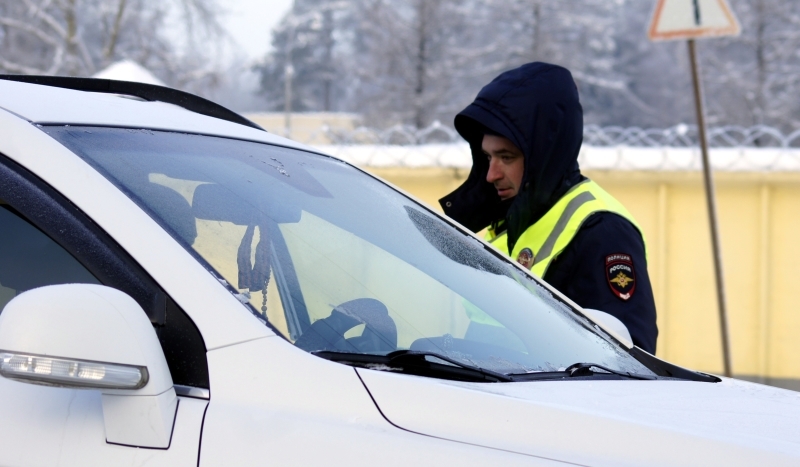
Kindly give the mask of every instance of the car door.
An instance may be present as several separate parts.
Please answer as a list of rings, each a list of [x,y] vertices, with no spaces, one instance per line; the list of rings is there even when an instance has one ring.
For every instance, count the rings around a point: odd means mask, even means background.
[[[166,357],[179,401],[169,447],[157,449],[106,443],[100,391],[34,386],[0,377],[0,465],[16,466],[21,465],[196,465],[203,419],[209,396],[208,372],[205,346],[200,333],[186,314],[127,253],[76,207],[31,173],[0,154],[0,310],[18,294],[37,287],[68,283],[94,283],[116,288],[135,298],[153,324]]]

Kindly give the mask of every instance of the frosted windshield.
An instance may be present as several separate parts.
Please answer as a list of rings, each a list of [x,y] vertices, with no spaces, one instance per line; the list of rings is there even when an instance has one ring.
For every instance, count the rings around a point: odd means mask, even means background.
[[[436,214],[353,167],[332,158],[289,148],[224,138],[144,130],[50,126],[44,130],[75,152],[120,188],[236,294],[252,313],[295,345],[309,352],[325,350],[379,355],[405,349],[430,351],[495,372],[516,373],[559,370],[575,362],[592,362],[621,371],[650,374],[646,368],[557,297],[474,238],[459,231]]]

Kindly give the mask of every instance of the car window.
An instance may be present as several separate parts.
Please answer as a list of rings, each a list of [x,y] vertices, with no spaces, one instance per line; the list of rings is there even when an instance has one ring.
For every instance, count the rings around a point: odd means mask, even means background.
[[[253,313],[295,345],[310,352],[329,351],[383,355],[400,350],[432,351],[455,361],[501,373],[556,371],[577,362],[593,362],[621,371],[648,374],[649,370],[628,354],[626,350],[569,307],[566,302],[473,237],[461,232],[432,212],[375,179],[336,159],[293,149],[224,138],[156,131],[89,127],[45,126],[44,130],[96,168],[140,206],[239,298]]]
[[[463,297],[429,275],[381,248],[336,225],[305,211],[298,222],[282,225],[281,230],[298,273],[299,282],[312,322],[330,317],[333,304],[341,304],[358,297],[373,297],[379,299],[386,308],[397,330],[396,342],[392,342],[392,349],[408,349],[420,345],[430,336],[452,336],[457,339],[471,338],[512,350],[525,352],[524,344],[502,324],[492,319]],[[345,333],[346,340],[362,337],[366,326],[362,324]],[[479,330],[493,327],[497,331],[491,335]]]
[[[0,201],[0,310],[13,298],[21,293],[34,288],[50,285],[72,283],[100,284],[98,280],[68,252],[29,222],[10,206]]]
[[[23,261],[18,256],[31,248],[12,249],[10,241],[0,241],[0,269],[13,272],[21,270],[11,267],[15,262],[50,280],[38,280],[39,283],[85,282],[98,283],[123,291],[137,302],[153,324],[169,367],[175,385],[209,388],[206,348],[201,334],[185,311],[162,289],[137,262],[80,209],[30,171],[0,153],[0,206],[16,217],[2,216],[6,220],[10,220],[21,229],[7,229],[7,222],[0,222],[0,238],[15,238],[39,244],[47,243],[43,251],[59,251],[42,258],[61,258],[53,268],[47,261],[36,261],[36,254]],[[0,279],[0,293],[4,300],[11,300],[19,291],[8,286],[9,279]]]

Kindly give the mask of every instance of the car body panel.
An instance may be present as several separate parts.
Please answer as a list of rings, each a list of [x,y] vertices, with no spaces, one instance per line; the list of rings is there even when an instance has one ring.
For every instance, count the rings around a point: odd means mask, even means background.
[[[207,348],[211,349],[272,335],[272,331],[259,321],[214,277],[149,216],[110,182],[84,161],[35,126],[7,112],[0,110],[0,152],[34,173],[51,186],[69,199],[117,241],[190,316],[202,334]]]
[[[439,465],[448,464],[474,466],[489,464],[543,466],[564,464],[549,459],[481,448],[399,430],[384,419],[373,403],[353,368],[318,358],[299,349],[279,337],[271,337],[231,346],[209,352],[209,368],[211,376],[212,400],[205,419],[200,466],[229,465],[244,466],[269,464],[280,465],[312,465],[344,463],[355,466],[389,465]]]
[[[800,393],[728,379],[720,383],[676,381],[546,381],[505,383],[463,383],[359,369],[359,374],[382,412],[391,422],[404,429],[442,438],[589,465],[755,465],[800,465]]]
[[[221,136],[263,142],[291,147],[310,149],[309,147],[277,135],[239,124],[195,113],[173,104],[143,100],[118,95],[65,89],[6,80],[0,80],[0,107],[30,122],[41,124],[95,125],[134,128],[143,128]]]
[[[203,416],[209,401],[180,397],[169,449],[148,449],[110,444],[106,442],[101,396],[99,391],[83,390],[38,386],[0,378],[0,393],[2,400],[0,407],[0,465],[47,466],[70,465],[93,466],[124,465],[172,466],[196,466]]]

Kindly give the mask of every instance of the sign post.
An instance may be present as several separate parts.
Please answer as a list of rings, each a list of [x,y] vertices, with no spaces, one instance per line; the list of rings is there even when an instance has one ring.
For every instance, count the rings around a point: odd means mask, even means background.
[[[740,26],[726,0],[658,0],[648,34],[651,41],[664,40],[687,39],[692,76],[699,139],[701,151],[705,189],[711,236],[720,324],[724,372],[725,376],[732,377],[732,361],[729,329],[716,204],[713,176],[708,153],[708,144],[705,119],[703,95],[696,51],[695,38],[727,36],[740,34]]]

